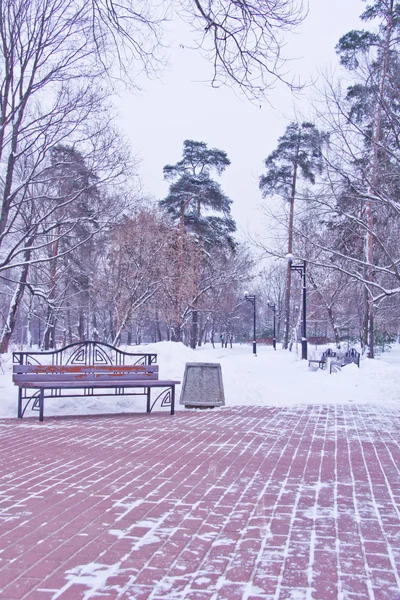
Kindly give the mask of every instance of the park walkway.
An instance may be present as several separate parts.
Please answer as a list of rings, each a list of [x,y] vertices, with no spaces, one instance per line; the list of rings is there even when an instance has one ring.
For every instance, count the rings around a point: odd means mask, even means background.
[[[110,599],[229,600],[331,600],[400,600],[400,412],[366,405],[328,406],[302,406],[292,407],[238,407],[201,411],[178,412],[174,417],[162,413],[91,417],[47,418],[42,424],[35,420],[0,420],[0,600],[21,599],[33,600],[106,598]]]

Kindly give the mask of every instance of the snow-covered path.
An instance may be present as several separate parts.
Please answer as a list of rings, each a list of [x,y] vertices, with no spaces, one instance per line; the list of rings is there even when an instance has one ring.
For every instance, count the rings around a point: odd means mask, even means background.
[[[215,410],[179,412],[174,418],[166,414],[48,418],[44,421],[0,419],[0,453],[2,484],[0,491],[0,597],[5,600],[86,600],[97,598],[124,600],[400,600],[400,410],[366,405],[324,405],[278,407],[241,406]]]
[[[222,367],[226,407],[207,411],[187,410],[180,406],[174,418],[167,411],[144,414],[144,400],[117,397],[46,400],[45,422],[30,418],[15,420],[17,392],[11,381],[11,355],[3,358],[0,391],[0,598],[10,600],[87,600],[97,598],[127,600],[400,600],[400,347],[374,361],[363,360],[360,369],[351,364],[335,375],[323,370],[314,372],[297,355],[263,346],[255,358],[249,346],[191,350],[180,344],[163,343],[142,348],[157,353],[161,377],[182,379],[186,362],[219,362]],[[97,413],[119,412],[132,414],[106,416]],[[48,415],[83,415],[54,419]]]

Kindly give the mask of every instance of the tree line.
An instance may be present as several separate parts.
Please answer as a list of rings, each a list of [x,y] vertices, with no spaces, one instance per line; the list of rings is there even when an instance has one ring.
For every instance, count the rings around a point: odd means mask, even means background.
[[[51,348],[60,342],[99,336],[117,343],[123,334],[132,335],[132,323],[152,322],[159,338],[191,339],[192,346],[200,341],[206,328],[215,328],[216,312],[210,308],[220,294],[219,308],[229,299],[224,290],[234,282],[230,292],[233,298],[240,272],[248,258],[233,242],[234,225],[229,215],[229,202],[209,175],[213,167],[218,172],[229,163],[226,155],[200,147],[209,157],[200,171],[191,171],[182,163],[164,171],[172,179],[170,199],[163,208],[141,200],[137,187],[137,168],[119,131],[113,125],[112,93],[121,85],[138,87],[139,75],[159,73],[165,63],[164,30],[172,13],[190,23],[196,48],[208,57],[213,67],[212,85],[232,84],[250,98],[262,97],[277,78],[284,80],[280,31],[294,27],[303,19],[301,3],[280,0],[271,6],[264,0],[237,2],[136,2],[129,0],[1,0],[0,5],[0,320],[0,352],[6,352],[11,340]],[[196,202],[188,200],[185,185],[199,191]],[[183,217],[179,207],[179,193],[185,206]],[[286,81],[293,88],[297,82]]]
[[[249,97],[263,99],[277,79],[296,89],[298,81],[284,79],[281,34],[302,21],[301,3],[290,1],[214,2],[142,3],[139,9],[129,0],[99,2],[95,0],[3,0],[0,4],[0,320],[0,352],[6,352],[11,341],[52,349],[57,344],[92,338],[116,343],[169,339],[196,346],[218,334],[250,336],[252,319],[242,294],[250,281],[261,302],[257,302],[258,335],[272,337],[272,314],[268,304],[276,306],[277,334],[286,349],[292,346],[300,332],[301,283],[284,260],[287,253],[307,262],[308,332],[316,339],[357,339],[372,359],[377,347],[398,332],[399,262],[399,52],[398,43],[400,3],[393,0],[378,0],[367,6],[361,17],[367,29],[349,32],[339,40],[336,49],[345,74],[340,80],[326,80],[312,118],[290,122],[265,163],[259,184],[267,217],[266,240],[256,240],[269,264],[257,277],[254,257],[247,246],[236,242],[230,202],[217,180],[231,162],[225,152],[193,139],[184,141],[181,161],[164,167],[164,177],[170,184],[167,197],[158,202],[140,196],[136,165],[120,132],[113,126],[112,92],[121,82],[136,87],[138,72],[150,74],[161,69],[164,63],[162,33],[171,9],[191,23],[199,49],[213,64],[212,85],[232,84]]]
[[[338,346],[344,332],[350,332],[370,358],[374,358],[376,346],[396,337],[399,329],[399,207],[399,161],[400,157],[399,134],[400,112],[399,99],[400,71],[399,37],[400,27],[400,3],[393,0],[377,0],[366,7],[361,17],[369,28],[347,33],[339,41],[335,48],[346,75],[335,81],[326,79],[320,102],[315,105],[315,120],[295,121],[288,125],[276,148],[265,161],[265,173],[260,178],[260,189],[264,197],[278,197],[283,201],[279,208],[267,201],[264,208],[275,234],[274,242],[257,240],[268,255],[283,259],[288,253],[308,262],[308,293],[310,300],[307,317],[311,326],[327,319]],[[288,348],[298,328],[293,322],[299,290],[293,289],[292,274],[288,264],[285,279],[278,301],[283,318],[283,345]]]

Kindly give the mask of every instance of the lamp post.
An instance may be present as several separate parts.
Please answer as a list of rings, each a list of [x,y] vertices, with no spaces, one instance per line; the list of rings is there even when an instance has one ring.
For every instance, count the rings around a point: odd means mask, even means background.
[[[303,264],[293,264],[293,257],[291,254],[287,254],[286,257],[291,270],[298,272],[302,278],[302,295],[303,299],[302,306],[302,338],[301,342],[302,346],[302,359],[307,360],[307,347],[306,324],[306,262],[307,261],[303,260]]]
[[[244,294],[246,301],[250,301],[253,305],[253,352],[254,356],[257,356],[256,335],[256,297],[255,295],[251,295],[246,291],[245,290]]]
[[[268,302],[267,305],[273,312],[273,349],[276,350],[276,305],[277,304]]]

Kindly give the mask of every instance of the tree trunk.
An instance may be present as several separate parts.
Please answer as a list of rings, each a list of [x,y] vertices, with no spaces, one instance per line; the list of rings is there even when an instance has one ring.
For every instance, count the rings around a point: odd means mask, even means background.
[[[3,330],[0,341],[0,354],[8,352],[9,344],[12,335],[14,331],[15,326],[19,307],[24,293],[24,286],[20,281],[16,288],[12,299],[10,304],[6,321],[4,325]]]
[[[203,327],[203,314],[201,311],[198,315],[198,328],[199,332],[198,337],[198,345],[200,348],[203,342],[203,337],[205,329],[205,327]]]
[[[68,302],[67,304],[66,316],[67,320],[67,340],[68,344],[72,344],[73,340],[72,326],[71,323],[71,315],[70,306]]]
[[[127,322],[129,322],[131,317],[131,309],[129,308],[122,319],[117,329],[112,341],[112,345],[117,346],[118,346],[121,341],[122,334],[126,326]]]
[[[182,316],[181,318],[182,310],[182,290],[183,268],[184,233],[184,223],[185,209],[186,207],[192,199],[192,197],[181,205],[180,212],[180,218],[178,228],[178,276],[176,302],[176,322],[172,338],[174,341],[178,342],[182,341]]]
[[[109,330],[108,334],[110,334],[107,336],[110,341],[115,338],[114,327],[112,310],[109,310]]]
[[[362,331],[362,338],[361,345],[363,354],[368,347],[369,327],[369,323],[368,300],[368,290],[365,286],[364,291],[365,300],[364,309],[364,313]]]
[[[382,124],[382,116],[386,85],[386,79],[388,71],[393,28],[393,23],[394,1],[390,0],[387,15],[386,34],[385,43],[383,51],[383,59],[382,70],[379,87],[379,95],[375,111],[374,127],[372,145],[372,155],[370,165],[370,181],[369,192],[374,196],[378,180],[379,162],[379,152]],[[373,263],[374,259],[373,236],[374,221],[373,206],[373,200],[368,200],[366,206],[367,227],[365,245],[365,251],[367,267],[367,280],[373,283],[374,279]],[[372,289],[369,289],[369,296],[367,300],[367,310],[368,332],[367,342],[368,348],[368,358],[374,359],[374,313],[373,306]]]
[[[367,357],[373,359],[374,357],[374,314],[373,299],[369,296],[367,305],[368,307],[367,319],[368,321],[368,352]]]
[[[24,256],[26,263],[22,268],[19,281],[10,304],[7,317],[2,332],[0,342],[0,354],[8,351],[10,340],[15,328],[18,312],[24,293],[29,267],[28,261],[30,257],[30,251],[25,251]]]
[[[197,345],[198,337],[198,311],[193,309],[192,314],[192,321],[190,335],[190,348],[195,349]]]
[[[293,251],[293,238],[294,216],[294,206],[296,190],[297,176],[297,164],[300,139],[297,147],[294,166],[290,202],[289,213],[288,236],[288,254],[292,255]],[[291,270],[290,265],[288,262],[285,301],[285,327],[283,348],[288,350],[290,326],[290,306],[291,284]]]
[[[52,306],[48,305],[47,309],[46,322],[45,330],[43,338],[42,347],[45,351],[55,348],[55,332],[57,319],[56,312]]]
[[[30,296],[28,311],[27,320],[27,344],[29,348],[32,348],[33,343],[32,326],[33,307],[34,297],[32,293]]]
[[[207,342],[208,331],[209,327],[209,322],[207,318],[203,326],[203,324],[202,324],[199,342],[199,346],[200,344],[206,344]]]
[[[83,311],[81,307],[79,314],[78,325],[78,340],[80,341],[84,341],[85,339],[85,321]]]
[[[291,280],[291,271],[289,263],[287,269],[287,275],[285,297],[285,305],[284,328],[284,332],[283,349],[288,349],[289,340],[290,322],[290,302]]]
[[[172,328],[171,337],[171,341],[178,342],[182,342],[182,325],[180,322],[176,322],[174,326]]]
[[[94,341],[98,341],[99,339],[97,324],[97,319],[95,310],[93,310],[92,319],[92,328],[91,339]]]
[[[342,348],[341,347],[340,333],[338,328],[336,324],[335,323],[333,315],[332,310],[329,306],[327,310],[329,317],[334,334],[335,340],[335,344],[338,349]]]
[[[161,330],[159,316],[157,311],[156,314],[156,324],[155,322],[156,331],[157,341],[162,341],[163,339],[162,333]]]

